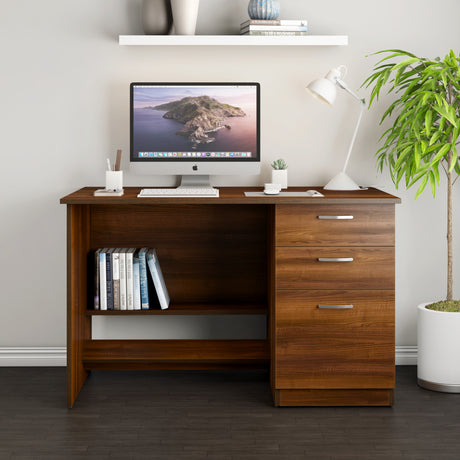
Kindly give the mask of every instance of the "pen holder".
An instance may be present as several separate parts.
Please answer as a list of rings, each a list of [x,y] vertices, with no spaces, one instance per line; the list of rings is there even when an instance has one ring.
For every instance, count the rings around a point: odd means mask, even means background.
[[[106,186],[105,186],[107,191],[120,192],[123,190],[123,171],[106,171]]]

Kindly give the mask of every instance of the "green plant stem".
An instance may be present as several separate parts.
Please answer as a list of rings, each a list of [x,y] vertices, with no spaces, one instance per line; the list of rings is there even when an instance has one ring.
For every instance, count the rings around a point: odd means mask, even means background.
[[[451,149],[448,155],[447,189],[447,295],[446,300],[449,301],[453,300],[453,211],[452,207],[453,201],[453,172],[449,170],[452,162],[452,158],[453,154]]]

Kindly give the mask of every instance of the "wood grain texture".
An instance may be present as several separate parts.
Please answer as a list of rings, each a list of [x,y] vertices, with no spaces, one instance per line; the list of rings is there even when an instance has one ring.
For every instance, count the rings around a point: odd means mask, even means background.
[[[393,388],[395,367],[394,334],[394,291],[287,291],[277,291],[276,298],[277,309],[276,318],[276,389],[324,389]],[[352,309],[337,310],[317,308],[321,305],[353,305]]]
[[[367,190],[349,191],[335,191],[325,190],[319,187],[309,186],[311,187],[289,187],[287,191],[298,191],[304,192],[313,188],[324,194],[324,198],[268,196],[254,197],[245,197],[244,192],[249,191],[263,191],[263,187],[219,187],[220,198],[137,198],[137,194],[141,191],[141,187],[125,187],[123,197],[94,197],[93,194],[96,189],[102,187],[85,187],[60,199],[60,204],[134,204],[139,205],[152,204],[202,204],[315,204],[320,200],[325,203],[332,204],[347,204],[372,203],[376,204],[395,203],[400,203],[400,199],[375,188],[371,188]]]
[[[71,408],[88,374],[83,365],[83,342],[91,337],[91,319],[85,316],[88,296],[87,277],[87,257],[89,249],[90,221],[90,211],[88,205],[68,206],[67,211],[67,406]]]
[[[276,247],[276,289],[394,289],[395,282],[394,275],[394,267],[395,259],[393,247]],[[353,258],[353,262],[320,262],[317,258]]]
[[[136,368],[138,364],[144,366],[139,368],[143,369],[150,364],[154,365],[170,363],[179,363],[189,365],[193,368],[199,368],[200,364],[222,363],[233,364],[244,363],[249,364],[252,360],[256,363],[263,362],[268,363],[269,357],[269,345],[268,340],[86,340],[84,346],[83,360],[87,369],[100,364],[113,366],[110,368],[123,369],[126,363],[131,369]]]
[[[393,390],[389,389],[351,389],[347,390],[325,389],[304,389],[302,390],[276,390],[275,397],[275,406],[392,406],[394,402]]]
[[[268,315],[268,308],[266,304],[247,304],[243,303],[239,304],[203,304],[172,304],[165,310],[158,309],[142,310],[86,310],[86,316],[144,316],[157,315],[161,316],[180,315]]]
[[[368,204],[354,205],[313,204],[309,205],[276,205],[276,246],[394,246],[395,218],[394,205],[372,205]],[[336,220],[320,219],[319,216],[348,216],[354,218]]]
[[[267,268],[266,247],[267,207],[263,205],[259,206],[219,206],[215,205],[201,206],[194,205],[156,206],[144,204],[139,206],[119,205],[95,205],[91,207],[91,243],[92,249],[103,247],[151,247],[156,249],[172,303],[178,304],[205,303],[211,304],[252,303],[267,304]]]

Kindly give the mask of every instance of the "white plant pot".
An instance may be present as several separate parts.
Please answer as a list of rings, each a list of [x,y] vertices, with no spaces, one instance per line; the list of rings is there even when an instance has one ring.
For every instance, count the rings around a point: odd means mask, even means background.
[[[287,169],[282,170],[278,170],[272,169],[272,183],[276,184],[280,184],[282,189],[287,189],[288,187],[288,173]]]
[[[176,35],[194,35],[195,33],[198,13],[199,5],[199,0],[171,0],[171,4],[174,26]]]
[[[417,336],[418,352],[418,382],[420,386],[432,390],[453,393],[460,393],[460,313],[442,312],[425,309],[427,302],[418,306]]]

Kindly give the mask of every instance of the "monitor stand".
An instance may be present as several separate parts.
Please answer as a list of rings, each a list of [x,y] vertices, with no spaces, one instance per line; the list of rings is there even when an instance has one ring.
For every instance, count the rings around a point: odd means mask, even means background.
[[[188,188],[186,189],[195,188],[212,188],[209,175],[182,175],[180,184],[178,188]]]

